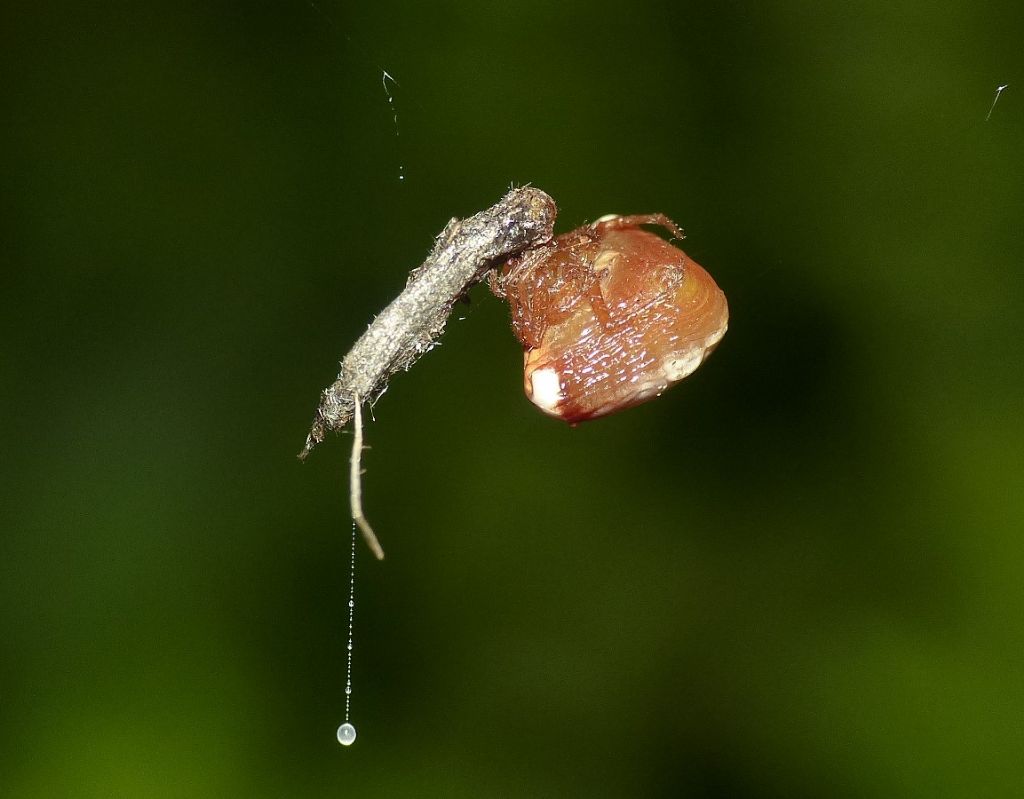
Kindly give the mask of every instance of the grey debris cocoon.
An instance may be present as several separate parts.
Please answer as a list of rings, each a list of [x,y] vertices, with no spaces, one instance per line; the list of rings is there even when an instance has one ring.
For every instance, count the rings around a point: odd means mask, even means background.
[[[453,305],[465,291],[510,257],[551,240],[557,209],[552,198],[538,188],[522,187],[511,191],[493,206],[464,220],[452,219],[437,238],[430,254],[423,264],[411,272],[405,289],[375,319],[342,360],[337,380],[323,391],[305,445],[299,455],[302,460],[331,431],[341,430],[354,415],[354,397],[373,402],[385,390],[390,376],[400,370],[406,370],[431,348],[443,331]]]

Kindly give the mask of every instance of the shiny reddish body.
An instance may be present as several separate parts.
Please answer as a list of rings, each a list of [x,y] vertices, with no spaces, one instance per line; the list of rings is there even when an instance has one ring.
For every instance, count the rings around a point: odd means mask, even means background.
[[[681,250],[638,225],[659,223],[681,238],[681,230],[664,215],[609,217],[561,236],[549,245],[532,250],[509,262],[491,283],[497,294],[505,296],[511,305],[513,330],[524,347],[524,387],[529,398],[544,412],[573,423],[601,416],[645,402],[693,372],[720,341],[728,326],[728,310],[725,296],[708,273]]]

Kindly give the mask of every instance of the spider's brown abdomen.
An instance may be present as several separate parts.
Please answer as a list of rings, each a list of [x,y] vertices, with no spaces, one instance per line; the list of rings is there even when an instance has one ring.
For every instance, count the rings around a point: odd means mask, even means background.
[[[725,296],[708,273],[682,251],[637,225],[654,222],[679,230],[661,215],[648,217],[613,217],[557,238],[540,259],[510,263],[502,273],[503,288],[512,308],[514,330],[524,347],[524,387],[529,398],[546,413],[574,423],[612,413],[651,399],[694,371],[719,342],[727,329],[728,311]]]

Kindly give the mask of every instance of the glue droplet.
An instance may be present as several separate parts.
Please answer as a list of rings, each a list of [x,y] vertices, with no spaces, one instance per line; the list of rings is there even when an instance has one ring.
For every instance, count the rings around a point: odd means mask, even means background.
[[[345,722],[337,729],[337,738],[340,744],[344,746],[349,746],[356,740],[356,729],[352,724]]]

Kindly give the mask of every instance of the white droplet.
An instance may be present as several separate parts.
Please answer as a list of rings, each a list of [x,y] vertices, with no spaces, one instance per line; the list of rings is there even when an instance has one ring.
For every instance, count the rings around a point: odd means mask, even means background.
[[[350,652],[353,648],[353,645],[350,641],[347,646],[347,648]]]
[[[346,686],[345,691],[345,692],[347,695],[351,695],[352,691],[352,690],[351,686]]]
[[[348,603],[349,608],[354,607],[354,600],[350,599]]]
[[[349,746],[356,740],[356,728],[351,724],[347,722],[341,725],[337,731],[337,738],[340,744],[344,746]]]
[[[535,370],[529,376],[530,384],[529,399],[536,405],[548,413],[552,413],[563,398],[558,372],[553,367],[548,366]]]

